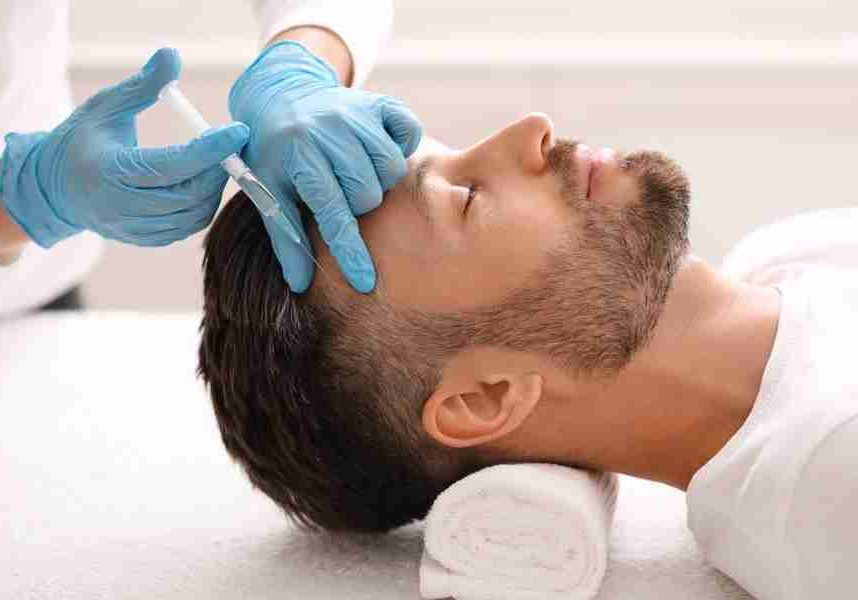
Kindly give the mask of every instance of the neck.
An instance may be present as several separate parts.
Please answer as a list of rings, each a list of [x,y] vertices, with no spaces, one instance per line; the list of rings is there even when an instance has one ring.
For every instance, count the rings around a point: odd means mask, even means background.
[[[626,474],[666,483],[684,491],[695,472],[719,451],[746,420],[757,397],[763,373],[772,349],[780,311],[780,295],[775,288],[754,286],[724,278],[702,260],[689,254],[675,277],[662,314],[649,342],[615,378],[605,383],[587,383],[561,378],[547,390],[546,415],[553,424],[539,433],[544,440],[534,447],[540,460]]]

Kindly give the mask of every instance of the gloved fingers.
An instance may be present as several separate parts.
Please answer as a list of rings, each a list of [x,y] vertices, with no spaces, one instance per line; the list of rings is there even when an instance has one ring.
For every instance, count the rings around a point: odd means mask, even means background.
[[[382,189],[374,165],[360,141],[352,133],[321,129],[313,133],[322,141],[321,147],[333,149],[327,155],[334,174],[353,214],[358,216],[367,213],[380,205],[382,201]],[[322,162],[318,170],[323,171],[327,164]]]
[[[376,128],[363,124],[357,123],[353,126],[362,145],[373,166],[381,186],[383,190],[388,190],[396,185],[399,180],[407,174],[408,168],[405,158],[400,148],[385,131],[379,132]]]
[[[166,83],[178,79],[181,68],[181,60],[177,51],[171,48],[162,48],[154,53],[139,72],[119,83],[104,89],[84,103],[81,109],[106,117],[110,117],[119,114],[131,113],[135,114],[147,108],[156,102],[160,91]]]
[[[400,148],[406,159],[417,149],[422,137],[422,126],[419,120],[407,106],[399,100],[393,97],[386,96],[381,100],[380,113],[384,128]]]
[[[211,219],[219,206],[222,195],[228,179],[227,175],[220,165],[216,165],[191,178],[166,189],[181,198],[179,205],[184,207],[185,211],[181,210],[177,212],[188,212],[194,223],[198,217]]]
[[[360,234],[357,222],[337,181],[329,168],[325,168],[327,160],[315,146],[305,145],[294,152],[285,172],[291,173],[292,181],[298,193],[314,214],[322,237],[337,262],[350,285],[358,291],[368,293],[374,288],[376,277],[375,270],[367,248]]]
[[[140,246],[161,246],[182,240],[200,231],[209,225],[215,214],[221,198],[222,185],[220,190],[213,190],[207,196],[197,198],[192,206],[166,214],[138,214],[123,216],[112,229],[115,233],[114,238]],[[185,198],[187,193],[183,190],[173,190],[170,195]]]
[[[181,231],[183,235],[181,239],[188,237],[206,228],[212,221],[219,205],[221,198],[221,192],[214,192],[206,198],[202,199],[194,209],[184,214],[176,221],[176,225]]]
[[[304,249],[300,248],[291,235],[272,218],[261,215],[262,219],[267,231],[275,254],[281,266],[283,276],[291,291],[295,293],[303,293],[309,288],[314,275],[315,265],[310,256],[312,252],[312,246],[304,230],[297,205],[290,202],[280,204],[286,218],[292,223],[293,227],[299,234]]]
[[[157,188],[133,188],[120,184],[119,188],[132,192],[134,199],[117,206],[117,213],[123,217],[131,219],[161,217],[174,220],[177,225],[200,214],[213,214],[217,208],[228,178],[227,174],[218,164],[191,178],[174,185]]]
[[[175,215],[165,216],[157,215],[155,216],[134,216],[126,217],[114,225],[106,225],[99,231],[104,237],[139,246],[151,247],[168,245],[187,237],[184,228],[177,226]]]
[[[105,161],[102,168],[105,174],[126,185],[141,188],[154,188],[174,185],[193,177],[213,167],[218,167],[223,172],[220,162],[230,155],[239,153],[249,139],[249,128],[242,123],[237,122],[213,129],[185,145],[174,145],[158,148],[122,147],[105,155]]]

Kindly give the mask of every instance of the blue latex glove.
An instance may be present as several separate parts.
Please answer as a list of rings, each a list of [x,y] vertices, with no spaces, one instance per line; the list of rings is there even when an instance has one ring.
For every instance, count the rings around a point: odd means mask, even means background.
[[[382,194],[407,173],[406,158],[412,154],[420,142],[422,131],[420,123],[405,105],[395,98],[343,87],[327,63],[310,53],[299,43],[286,41],[270,46],[245,71],[230,90],[229,104],[232,117],[250,125],[251,138],[242,156],[249,166],[277,197],[283,211],[300,234],[305,248],[312,252],[296,202],[302,199],[313,212],[321,234],[350,284],[358,291],[366,293],[375,287],[376,273],[366,245],[361,237],[355,217],[376,208],[382,202]],[[309,256],[272,220],[265,217],[264,222],[286,279],[292,292],[305,292],[312,280],[315,266]]]
[[[240,152],[249,137],[249,129],[243,123],[235,123],[211,131],[185,145],[149,149],[137,147],[135,115],[155,103],[162,85],[178,78],[181,66],[176,50],[162,49],[155,53],[138,74],[93,96],[50,133],[9,134],[0,172],[3,202],[9,215],[43,248],[87,228],[105,237],[143,246],[160,246],[182,239],[204,228],[214,216],[228,176],[219,163],[230,154]]]

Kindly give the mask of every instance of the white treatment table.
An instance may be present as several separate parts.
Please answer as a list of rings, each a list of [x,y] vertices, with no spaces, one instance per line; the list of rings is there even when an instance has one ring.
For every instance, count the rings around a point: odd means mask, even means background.
[[[123,312],[86,312],[36,315],[0,323],[0,599],[94,600],[99,599],[419,599],[418,567],[422,549],[422,523],[411,524],[385,536],[300,533],[267,498],[253,489],[223,449],[208,397],[195,375],[199,314],[157,315]],[[729,600],[750,598],[735,583],[706,564],[685,525],[684,494],[663,484],[622,476],[607,575],[598,600]]]

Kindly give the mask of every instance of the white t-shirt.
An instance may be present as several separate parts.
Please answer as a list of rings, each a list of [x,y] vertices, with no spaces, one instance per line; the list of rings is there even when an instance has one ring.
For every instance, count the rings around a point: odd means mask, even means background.
[[[687,524],[710,563],[736,581],[759,600],[832,600],[858,597],[858,364],[855,347],[858,342],[858,208],[842,208],[803,214],[760,228],[741,241],[722,262],[721,272],[752,284],[776,286],[781,292],[782,308],[772,352],[764,371],[760,390],[748,418],[722,449],[693,475],[687,490]]]

